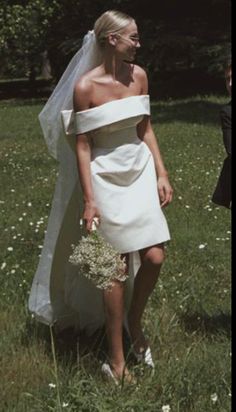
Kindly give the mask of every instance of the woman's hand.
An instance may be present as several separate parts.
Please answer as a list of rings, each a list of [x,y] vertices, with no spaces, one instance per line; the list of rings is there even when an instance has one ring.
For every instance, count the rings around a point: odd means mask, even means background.
[[[173,192],[173,190],[169,182],[169,180],[167,176],[160,176],[159,178],[158,176],[158,181],[157,183],[159,196],[160,198],[160,206],[163,207],[167,206],[172,200]]]
[[[84,208],[83,218],[85,222],[86,226],[86,230],[90,232],[92,229],[92,224],[94,219],[96,218],[96,220],[98,223],[99,225],[100,218],[100,214],[96,206],[95,202],[91,201],[92,202],[86,202]]]

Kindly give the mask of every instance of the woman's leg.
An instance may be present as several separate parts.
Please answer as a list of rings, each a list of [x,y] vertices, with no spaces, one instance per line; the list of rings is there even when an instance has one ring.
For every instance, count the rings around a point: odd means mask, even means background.
[[[111,291],[105,290],[103,294],[104,301],[104,305],[106,324],[106,330],[108,342],[109,350],[109,361],[111,366],[115,373],[117,377],[122,377],[123,373],[124,373],[125,363],[123,348],[123,327],[124,305],[124,283],[122,282],[116,281]]]
[[[164,258],[164,248],[163,244],[152,246],[139,251],[141,260],[141,265],[135,278],[133,294],[128,316],[128,320],[131,337],[136,352],[141,352],[146,349],[147,343],[142,332],[141,320],[147,301],[153,290],[157,281]]]

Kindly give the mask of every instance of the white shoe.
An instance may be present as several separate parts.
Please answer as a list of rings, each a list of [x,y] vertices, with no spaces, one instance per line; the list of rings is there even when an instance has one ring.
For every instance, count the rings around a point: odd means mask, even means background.
[[[147,349],[140,353],[136,352],[133,348],[133,353],[135,357],[138,362],[142,362],[146,365],[154,369],[155,366],[153,361],[150,347],[147,347]]]
[[[119,383],[117,379],[113,373],[109,364],[107,363],[103,363],[101,369],[101,370],[104,375],[105,376],[110,380],[112,380],[117,386]]]

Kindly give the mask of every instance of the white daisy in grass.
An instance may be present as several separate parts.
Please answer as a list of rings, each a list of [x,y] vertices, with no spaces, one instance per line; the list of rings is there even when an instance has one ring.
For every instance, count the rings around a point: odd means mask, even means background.
[[[163,405],[162,408],[162,412],[170,412],[171,410],[170,405]]]
[[[211,401],[214,403],[216,403],[218,399],[218,397],[216,393],[212,393],[214,394],[211,394]]]

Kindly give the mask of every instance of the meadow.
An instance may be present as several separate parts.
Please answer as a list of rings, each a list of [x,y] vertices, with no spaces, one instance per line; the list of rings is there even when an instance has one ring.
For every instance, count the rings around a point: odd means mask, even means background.
[[[172,238],[166,246],[166,257],[160,279],[146,309],[144,320],[145,333],[149,337],[156,366],[153,374],[140,365],[130,365],[138,384],[118,387],[103,381],[100,370],[99,346],[96,350],[87,350],[74,334],[68,332],[58,336],[47,326],[37,323],[28,310],[27,303],[32,280],[40,255],[58,169],[58,163],[49,156],[39,125],[37,116],[43,105],[43,100],[9,100],[0,102],[1,181],[0,185],[1,227],[0,260],[0,359],[0,412],[47,412],[51,411],[88,412],[231,412],[231,215],[229,210],[212,204],[211,198],[225,155],[219,118],[219,107],[227,101],[227,97],[211,95],[174,100],[152,102],[152,121],[174,191],[174,201],[165,210]]]

